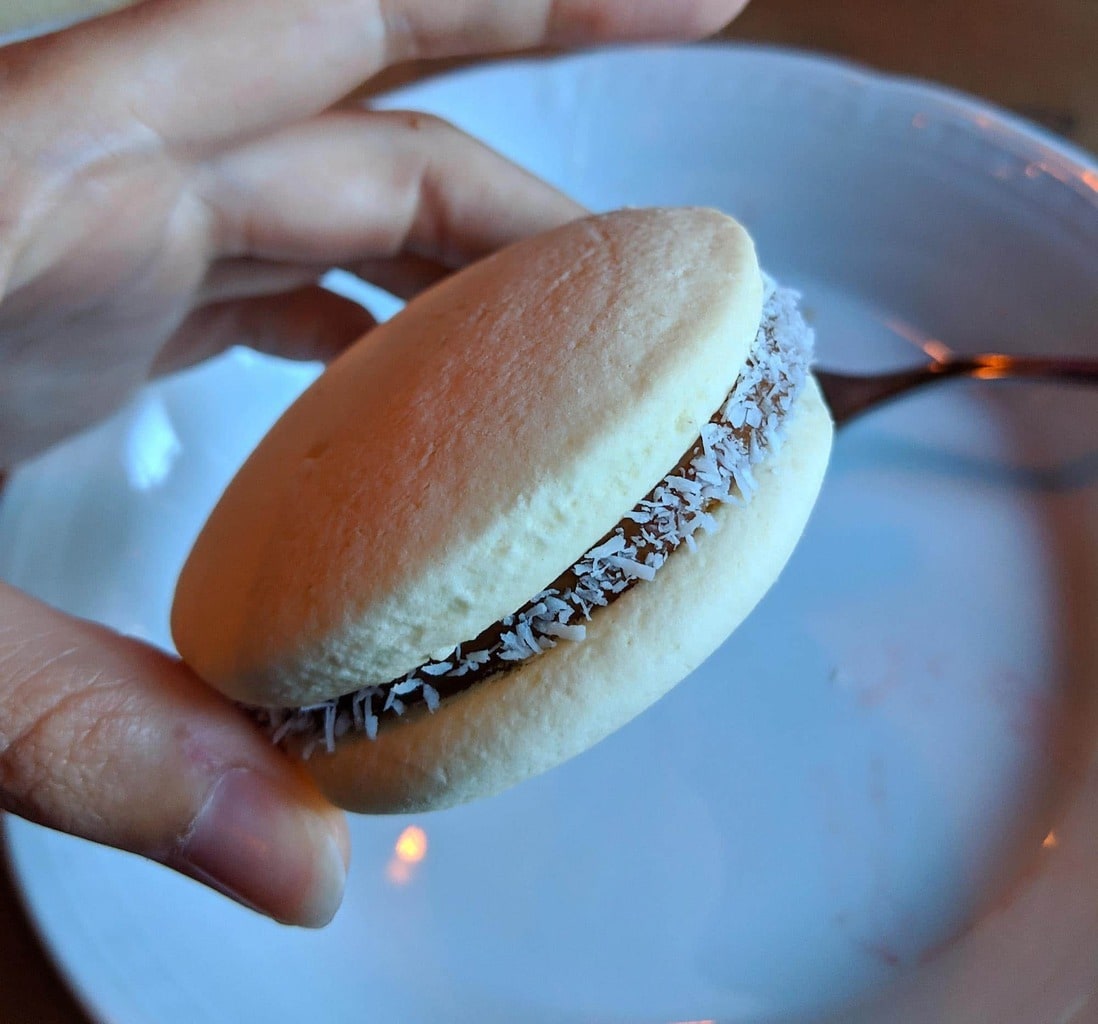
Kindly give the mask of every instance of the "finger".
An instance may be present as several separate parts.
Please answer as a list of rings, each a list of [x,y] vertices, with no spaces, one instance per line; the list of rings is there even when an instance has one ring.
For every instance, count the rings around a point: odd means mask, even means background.
[[[275,295],[316,284],[329,267],[318,263],[292,263],[254,259],[244,257],[219,260],[211,266],[197,292],[195,305],[200,307],[216,303]]]
[[[0,584],[0,806],[36,822],[158,860],[282,922],[319,927],[332,917],[342,896],[349,838],[343,816],[324,801],[310,782],[235,707],[209,690],[181,664],[142,644],[60,613]]]
[[[410,254],[405,254],[389,259],[377,259],[348,262],[336,268],[328,264],[316,263],[297,264],[254,259],[245,257],[219,260],[210,270],[198,293],[198,304],[202,305],[229,300],[273,295],[315,283],[330,269],[344,270],[388,292],[398,298],[407,300],[446,276],[451,270],[437,262]]]
[[[340,264],[409,253],[453,269],[518,239],[554,227],[585,212],[574,201],[446,123],[426,115],[391,112],[343,111],[327,114],[230,153],[210,165],[202,181],[202,200],[214,212],[216,244],[222,255],[247,255],[277,260]]]
[[[398,298],[407,301],[450,274],[452,269],[437,261],[410,254],[406,254],[390,259],[377,259],[360,261],[342,268]]]
[[[38,79],[47,84],[77,74],[100,100],[112,95],[118,110],[134,112],[138,121],[177,145],[215,146],[241,135],[261,132],[320,112],[389,63],[412,58],[482,54],[538,47],[623,40],[696,38],[713,31],[737,14],[745,0],[445,0],[234,0],[151,0],[141,5],[63,33],[35,49]]]
[[[165,345],[153,368],[153,376],[174,372],[210,358],[235,345],[247,346],[267,354],[289,359],[329,361],[347,346],[367,332],[376,322],[369,312],[351,300],[315,285],[284,293],[214,303],[197,309],[190,314]]]

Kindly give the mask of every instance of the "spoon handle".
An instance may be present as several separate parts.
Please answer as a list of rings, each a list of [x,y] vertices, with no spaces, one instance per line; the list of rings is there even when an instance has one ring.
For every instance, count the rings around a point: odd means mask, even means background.
[[[825,370],[814,371],[837,426],[841,426],[861,414],[887,401],[934,383],[958,377],[971,377],[977,379],[1035,379],[1093,385],[1098,384],[1098,359],[1083,357],[1024,357],[995,354],[982,354],[971,356],[951,356],[908,369],[871,375],[848,374]]]

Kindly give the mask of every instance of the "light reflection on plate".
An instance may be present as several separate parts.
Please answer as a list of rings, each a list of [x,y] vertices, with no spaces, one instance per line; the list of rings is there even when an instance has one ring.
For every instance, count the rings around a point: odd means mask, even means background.
[[[1098,596],[1098,404],[1091,395],[1040,388],[954,388],[916,397],[843,432],[816,516],[788,570],[744,628],[697,674],[629,727],[574,762],[494,800],[427,818],[355,821],[355,860],[344,911],[323,934],[287,932],[136,859],[11,822],[9,847],[33,917],[90,1012],[119,1024],[240,1021],[637,1021],[916,1020],[1070,1020],[1098,987],[1098,809],[1091,766]],[[769,50],[724,47],[616,52],[460,73],[406,91],[388,102],[446,115],[597,208],[642,203],[708,203],[728,209],[751,227],[767,270],[802,289],[829,364],[873,368],[918,356],[913,339],[968,349],[1088,351],[1098,317],[1098,178],[1084,157],[998,114],[947,93],[860,74],[836,63]],[[0,570],[61,606],[164,643],[172,581],[194,532],[234,466],[313,372],[239,353],[158,387],[102,429],[17,476],[0,511]]]

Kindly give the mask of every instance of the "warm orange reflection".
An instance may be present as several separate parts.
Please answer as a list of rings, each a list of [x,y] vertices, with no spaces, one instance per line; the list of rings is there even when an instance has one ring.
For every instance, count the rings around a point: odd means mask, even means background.
[[[393,884],[399,886],[406,885],[411,879],[413,875],[413,871],[412,866],[393,857],[388,863],[386,867],[386,877]]]
[[[1080,178],[1073,167],[1063,165],[1059,161],[1042,159],[1029,163],[1025,168],[1025,175],[1030,178],[1036,178],[1042,175],[1047,175],[1065,184],[1071,184]],[[1082,181],[1086,183],[1086,175],[1082,175]]]
[[[1047,849],[1052,849],[1058,847],[1058,840],[1055,831],[1050,831],[1043,841],[1042,846]]]
[[[973,372],[973,376],[980,379],[997,379],[1006,376],[1011,366],[1011,360],[1009,356],[989,354],[981,357],[985,364]]]
[[[386,867],[386,877],[392,884],[400,886],[406,885],[414,878],[416,867],[425,859],[428,848],[428,839],[425,831],[417,826],[408,826],[399,835],[394,846],[394,852]]]
[[[928,335],[913,325],[897,318],[889,318],[884,321],[884,326],[900,337],[919,348],[932,359],[942,361],[952,357],[954,353],[942,342]]]
[[[413,864],[421,862],[426,855],[428,846],[426,834],[423,829],[417,826],[409,826],[400,834],[395,845],[395,853],[397,858],[404,863]]]
[[[922,347],[925,353],[932,359],[939,362],[948,360],[952,357],[953,353],[944,343],[932,339],[928,339],[923,342]]]

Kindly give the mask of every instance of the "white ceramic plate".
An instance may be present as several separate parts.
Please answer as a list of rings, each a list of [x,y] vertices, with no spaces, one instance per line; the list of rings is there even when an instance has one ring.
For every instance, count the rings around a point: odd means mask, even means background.
[[[748,622],[700,671],[632,725],[574,762],[492,801],[420,819],[358,820],[347,903],[332,927],[318,935],[280,929],[153,865],[12,821],[9,848],[33,918],[89,1012],[115,1024],[328,1021],[612,1022],[854,1020],[1045,1022],[1090,1019],[1098,969],[1098,775],[1092,770],[1098,576],[1098,395],[1047,388],[961,385],[913,399],[843,431],[816,515],[786,573]],[[1098,174],[1084,156],[1005,116],[957,96],[797,54],[723,47],[610,53],[464,72],[406,91],[391,102],[442,113],[598,208],[645,203],[713,203],[739,216],[755,234],[766,268],[802,288],[826,364],[871,368],[913,360],[920,338],[947,339],[955,348],[1095,352],[1098,311]],[[154,389],[108,425],[18,475],[0,511],[2,573],[55,603],[165,644],[172,580],[203,517],[235,465],[313,372],[239,354]],[[393,851],[408,824],[426,831],[426,858],[407,865]]]

